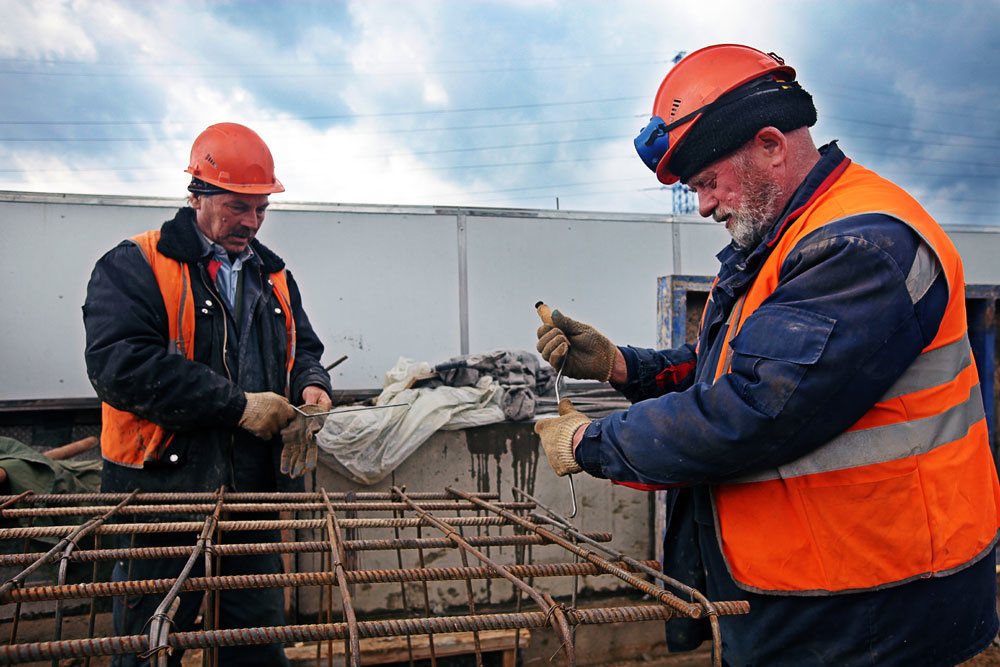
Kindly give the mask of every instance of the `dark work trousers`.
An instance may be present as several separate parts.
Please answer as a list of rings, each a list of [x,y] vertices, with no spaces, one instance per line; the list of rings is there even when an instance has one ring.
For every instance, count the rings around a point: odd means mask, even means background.
[[[219,620],[217,629],[284,625],[284,594],[281,588],[220,591],[219,596]],[[259,442],[259,446],[244,442],[240,448],[240,455],[233,458],[234,491],[256,491],[274,489],[271,445]],[[117,635],[148,635],[152,618],[165,593],[115,596],[113,608],[114,629]],[[177,578],[187,561],[187,557],[164,559],[138,559],[116,562],[112,577],[114,581]],[[220,647],[220,665],[289,665],[282,644]],[[222,558],[219,571],[213,571],[212,575],[266,574],[283,572],[280,554],[265,554]],[[203,592],[181,593],[179,604],[169,632],[183,632],[195,629],[198,615],[205,613],[201,628],[213,627],[214,609],[202,609]],[[196,544],[198,532],[136,535],[134,545],[130,535],[119,536],[116,541],[121,548]],[[223,543],[280,542],[280,531],[222,532]],[[127,667],[155,663],[155,658],[143,658],[136,655],[116,656],[112,665]],[[278,519],[277,513],[240,513],[224,516],[223,520],[245,520]],[[204,555],[196,561],[190,577],[204,576]],[[174,651],[169,657],[170,666],[179,665],[183,651]],[[155,521],[164,522],[181,517],[156,517]],[[189,515],[181,519],[190,521],[193,517]]]

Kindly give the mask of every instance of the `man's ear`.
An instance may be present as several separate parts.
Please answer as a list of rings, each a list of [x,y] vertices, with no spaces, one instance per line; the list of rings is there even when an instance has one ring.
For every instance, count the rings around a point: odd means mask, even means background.
[[[773,165],[776,165],[784,162],[788,148],[787,144],[787,140],[783,132],[772,126],[767,126],[759,130],[755,136],[753,142],[758,154]]]
[[[201,208],[202,199],[199,195],[195,193],[191,193],[189,196],[189,203],[192,208],[197,211]]]

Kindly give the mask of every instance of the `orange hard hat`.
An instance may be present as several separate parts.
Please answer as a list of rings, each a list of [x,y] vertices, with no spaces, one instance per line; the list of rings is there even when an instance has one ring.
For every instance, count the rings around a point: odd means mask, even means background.
[[[227,191],[248,194],[266,194],[283,192],[284,188],[275,176],[272,156],[266,144],[253,130],[240,124],[227,122],[210,125],[196,138],[192,146],[189,166],[185,171],[198,179]]]
[[[732,44],[721,44],[702,48],[686,56],[673,67],[663,80],[657,92],[653,106],[653,118],[635,141],[636,148],[644,162],[655,172],[662,183],[672,184],[680,179],[669,170],[669,163],[675,152],[704,112],[727,93],[768,74],[781,81],[794,81],[795,70],[786,65],[780,57],[747,46]]]

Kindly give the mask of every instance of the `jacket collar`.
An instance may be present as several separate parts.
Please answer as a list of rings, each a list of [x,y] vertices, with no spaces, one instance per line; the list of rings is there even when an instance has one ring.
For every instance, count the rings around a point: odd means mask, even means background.
[[[160,253],[184,263],[207,263],[212,255],[210,248],[206,251],[205,243],[195,223],[195,211],[190,207],[180,208],[174,218],[163,223],[157,249]],[[285,266],[284,261],[272,251],[254,238],[250,244],[254,257],[260,261],[263,272],[269,274],[282,270]]]
[[[850,162],[834,141],[818,149],[822,156],[793,194],[774,224],[759,245],[751,250],[742,249],[732,242],[717,255],[721,265],[717,287],[731,297],[740,291],[753,280],[778,241],[793,221],[837,180]]]

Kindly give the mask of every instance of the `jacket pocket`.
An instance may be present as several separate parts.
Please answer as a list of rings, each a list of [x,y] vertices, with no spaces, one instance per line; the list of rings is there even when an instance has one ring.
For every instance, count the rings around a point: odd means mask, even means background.
[[[765,305],[753,313],[744,323],[731,345],[733,353],[731,369],[733,383],[746,401],[757,410],[774,418],[784,407],[798,386],[807,369],[821,358],[837,320],[816,313],[784,305]]]

